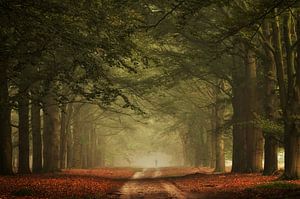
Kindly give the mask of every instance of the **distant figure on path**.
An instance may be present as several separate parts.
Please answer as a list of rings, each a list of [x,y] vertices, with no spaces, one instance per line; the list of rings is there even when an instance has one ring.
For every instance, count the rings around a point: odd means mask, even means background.
[[[159,166],[158,165],[158,161],[156,159],[155,161],[155,167]]]

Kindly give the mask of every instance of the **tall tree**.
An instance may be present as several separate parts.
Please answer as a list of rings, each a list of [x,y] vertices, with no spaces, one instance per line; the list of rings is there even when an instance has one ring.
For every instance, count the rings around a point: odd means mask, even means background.
[[[259,115],[258,104],[258,99],[257,76],[257,66],[256,55],[251,47],[246,46],[245,64],[246,68],[245,73],[246,80],[245,91],[246,99],[245,103],[246,109],[246,125],[245,123],[246,128],[247,156],[247,171],[256,172],[262,170],[263,146],[263,141],[262,132],[260,128],[256,124],[255,119],[255,115]]]
[[[44,153],[43,155],[44,161],[43,170],[47,172],[51,172],[59,170],[59,157],[60,139],[59,134],[60,136],[60,120],[59,113],[60,115],[60,110],[53,96],[49,95],[44,99],[43,110],[44,108],[43,123],[43,149]]]
[[[277,99],[276,90],[276,83],[277,83],[276,79],[275,60],[272,46],[272,42],[270,28],[270,23],[267,21],[265,21],[262,27],[262,37],[261,39],[263,44],[263,48],[265,53],[264,66],[263,75],[264,73],[264,90],[265,96],[263,102],[264,112],[266,119],[272,122],[276,121],[276,104]],[[264,135],[265,140],[264,151],[264,169],[263,173],[266,175],[269,175],[275,172],[278,168],[278,148],[279,144],[274,132],[266,132],[265,130]]]
[[[74,115],[73,124],[73,139],[74,143],[73,146],[73,150],[72,159],[73,157],[72,163],[72,167],[75,168],[81,168],[82,166],[82,135],[81,135],[83,128],[81,121],[80,122],[81,116],[81,110],[83,105],[81,104],[77,104],[75,105],[74,106],[75,110]]]
[[[288,66],[288,90],[292,92],[287,94],[288,98],[286,106],[286,110],[287,114],[285,120],[285,134],[284,138],[285,142],[285,174],[284,172],[285,177],[291,179],[296,178],[300,178],[300,130],[299,126],[300,102],[300,45],[298,41],[296,52],[297,52],[296,63],[296,68],[293,68],[293,59]],[[297,20],[296,31],[297,37],[299,41],[300,35],[300,13],[298,10],[296,20]],[[295,70],[295,75],[293,74]]]
[[[215,167],[215,171],[218,172],[225,172],[225,163],[224,144],[224,121],[225,103],[223,97],[222,99],[222,94],[220,88],[224,88],[224,82],[220,81],[221,82],[217,85],[219,86],[215,88],[215,94],[216,98],[214,108],[215,109],[214,114],[215,112],[214,119],[216,124],[215,125],[215,129],[213,129],[213,133],[215,134],[215,148],[216,154],[215,161],[216,159]]]
[[[282,29],[281,22],[281,17],[277,15],[278,11],[275,10],[276,17],[274,19],[272,24],[273,30],[273,41],[275,60],[276,65],[277,79],[279,87],[280,99],[280,103],[282,111],[282,115],[284,123],[284,137],[285,159],[285,169],[284,178],[291,179],[295,178],[299,178],[299,137],[297,127],[297,122],[298,103],[299,105],[298,96],[298,73],[299,63],[298,50],[300,49],[298,43],[292,43],[291,32],[291,15],[284,16],[284,26]],[[286,66],[284,65],[283,56],[282,43],[284,42],[285,47],[287,55],[286,54],[287,59]],[[299,17],[297,17],[296,33],[299,38],[300,33],[299,28]],[[295,45],[297,54],[296,61],[294,54],[293,46]],[[295,61],[296,66],[294,64]]]
[[[68,118],[67,111],[67,105],[63,105],[61,109],[61,116],[60,123],[61,121],[60,138],[60,167],[61,169],[65,169],[66,168],[66,164],[67,148],[67,124],[67,116]]]
[[[30,173],[29,162],[29,97],[27,88],[22,85],[19,89],[18,111],[19,115],[19,163],[18,172],[21,173]]]
[[[41,124],[41,108],[39,102],[33,100],[31,104],[31,119],[32,139],[32,149],[33,153],[32,158],[32,172],[34,173],[38,173],[42,171],[42,146]]]
[[[244,128],[245,106],[242,105],[245,100],[244,89],[245,84],[244,81],[245,69],[241,66],[242,62],[238,56],[233,56],[233,66],[232,70],[233,86],[232,90],[233,94],[232,104],[233,108],[233,148],[232,155],[233,153],[232,162],[232,172],[242,173],[246,171],[246,164],[247,166],[246,159],[246,136]]]
[[[1,58],[0,77],[0,138],[1,136],[0,143],[0,174],[4,174],[8,175],[13,173],[12,168],[12,154],[11,121],[11,111],[9,101],[8,86],[7,71],[7,67]]]

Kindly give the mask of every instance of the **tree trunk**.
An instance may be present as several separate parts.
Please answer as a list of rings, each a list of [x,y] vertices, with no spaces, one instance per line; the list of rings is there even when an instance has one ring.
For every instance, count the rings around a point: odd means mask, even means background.
[[[96,135],[95,128],[93,127],[90,133],[90,159],[89,164],[90,168],[94,168],[95,166],[95,160],[96,150],[95,152],[96,148],[96,142],[95,144]]]
[[[88,168],[88,133],[90,129],[89,128],[89,124],[85,122],[83,125],[81,122],[81,126],[82,126],[80,130],[81,144],[82,144],[81,151],[81,168],[85,168],[84,169]],[[84,135],[83,133],[84,131]]]
[[[245,121],[244,108],[245,110],[244,102],[245,98],[244,93],[245,80],[244,79],[244,68],[240,66],[241,62],[237,57],[233,57],[233,68],[232,72],[233,84],[233,97],[232,101],[233,111],[233,149],[232,156],[233,154],[232,161],[232,172],[237,173],[242,173],[246,171],[246,138],[245,127],[244,123]]]
[[[291,35],[291,16],[285,16],[284,21],[284,37],[287,56],[287,70],[285,70],[283,62],[283,54],[281,45],[282,45],[280,26],[280,22],[279,18],[275,12],[276,16],[277,16],[273,22],[273,35],[274,53],[276,65],[277,77],[279,87],[281,107],[283,112],[284,126],[284,135],[285,157],[285,171],[283,177],[289,179],[299,178],[300,174],[300,138],[299,134],[300,132],[299,127],[298,116],[300,113],[300,106],[299,108],[300,100],[299,92],[300,86],[300,44],[297,45],[296,70],[294,68],[294,53],[292,48]],[[299,41],[300,35],[300,15],[298,11],[297,16],[297,23],[296,32]],[[288,83],[288,90],[286,87],[286,79]],[[285,71],[288,71],[286,76]],[[285,78],[287,75],[287,79]]]
[[[32,130],[33,150],[33,157],[32,170],[34,173],[38,173],[42,171],[42,145],[41,126],[41,117],[40,110],[41,110],[40,106],[38,102],[32,102],[31,111],[31,126]]]
[[[98,148],[99,156],[98,155],[99,161],[99,165],[100,167],[104,167],[105,165],[105,150],[106,150],[104,137],[99,136],[99,146],[102,146]]]
[[[88,138],[87,155],[87,167],[89,168],[93,168],[94,166],[94,154],[95,150],[94,152],[95,144],[94,140],[95,138],[95,127],[94,129],[93,124],[90,123],[89,126],[87,133],[88,131]]]
[[[45,100],[44,111],[44,132],[43,136],[44,140],[44,169],[46,172],[50,172],[57,171],[59,168],[59,155],[60,141],[59,137],[60,133],[60,123],[59,116],[60,110],[52,96],[48,96]]]
[[[299,134],[300,132],[300,128],[298,122],[292,122],[287,130],[285,137],[285,167],[284,178],[289,179],[299,179],[300,177],[300,138]],[[299,101],[298,103],[300,103],[300,99],[299,97]],[[299,108],[299,104],[297,105]]]
[[[210,133],[211,143],[210,142],[211,146],[211,164],[210,162],[211,168],[216,168],[216,148],[217,142],[215,130],[216,128],[216,120],[215,115],[216,117],[216,109],[214,106],[212,109],[211,117],[210,122],[211,120],[211,131],[208,133]]]
[[[74,143],[73,148],[73,162],[72,167],[75,168],[82,168],[82,142],[81,131],[82,129],[80,121],[80,113],[81,115],[80,109],[81,105],[76,105],[75,107],[76,113],[74,113],[74,117],[73,136]]]
[[[202,150],[204,154],[203,158],[202,162],[203,160],[203,166],[206,167],[210,167],[211,165],[211,143],[209,139],[208,141],[208,135],[207,135],[208,133],[206,129],[200,126],[199,125],[199,129],[201,132],[200,136],[202,136],[203,144],[204,145],[199,146],[200,148],[200,150]]]
[[[300,125],[299,121],[300,109],[300,44],[297,45],[296,69],[296,73],[295,77],[288,74],[289,79],[288,80],[288,84],[293,86],[293,91],[291,97],[288,101],[287,114],[286,121],[285,134],[284,136],[285,140],[284,145],[285,143],[285,170],[284,177],[290,179],[300,179]],[[296,30],[298,41],[300,38],[300,10],[297,13],[297,25]]]
[[[276,66],[277,81],[278,81],[280,97],[280,102],[283,113],[283,117],[286,117],[286,100],[287,102],[286,95],[286,91],[285,78],[284,69],[283,58],[282,45],[281,47],[282,41],[280,27],[280,20],[276,12],[275,14],[276,18],[275,16],[273,23],[272,24],[273,33],[272,34],[274,49],[274,55]]]
[[[196,126],[192,127],[192,128],[197,131],[196,132],[195,131],[190,139],[193,140],[194,144],[194,151],[195,149],[194,156],[195,154],[194,162],[196,167],[200,166],[205,167],[207,166],[207,157],[208,153],[206,146],[206,141],[202,133],[203,129],[200,128],[202,127]],[[196,125],[197,121],[198,123],[198,118],[197,118],[193,125]],[[192,130],[191,128],[191,132],[192,134]]]
[[[66,136],[67,130],[66,132],[67,124],[67,113],[66,106],[65,104],[62,108],[61,113],[61,122],[60,139],[60,167],[61,169],[65,169],[66,168],[66,164],[67,146],[67,134]]]
[[[216,155],[215,172],[225,172],[225,163],[224,144],[224,137],[223,132],[224,132],[223,128],[224,122],[224,118],[225,106],[224,101],[221,96],[221,92],[220,88],[216,88],[215,91],[216,98],[215,107],[215,116],[216,126],[215,124],[216,129],[214,130],[216,142],[215,147],[216,147],[215,152],[216,150]],[[224,87],[223,83],[221,82],[219,86],[222,87]]]
[[[207,161],[208,167],[213,168],[213,164],[212,159],[213,159],[212,154],[212,145],[213,147],[212,140],[212,133],[209,131],[205,129],[204,128],[207,142],[207,150],[208,152],[207,157]]]
[[[21,85],[19,90],[20,94],[18,101],[18,105],[19,125],[19,163],[18,172],[24,174],[30,173],[29,160],[29,99],[28,94],[26,88],[25,88]]]
[[[261,129],[259,129],[255,123],[255,115],[258,114],[258,108],[257,103],[258,99],[257,95],[258,89],[257,91],[256,62],[256,56],[252,49],[246,46],[246,57],[245,61],[246,69],[245,73],[246,77],[245,98],[246,96],[245,106],[246,110],[245,115],[246,113],[246,131],[247,153],[247,172],[257,172],[262,170],[263,146],[263,138]]]
[[[11,111],[9,103],[8,85],[7,78],[7,70],[6,66],[1,65],[0,68],[0,139],[0,174],[9,175],[13,173],[12,168],[12,149],[11,124]]]
[[[276,118],[275,119],[276,107],[276,79],[275,62],[274,55],[268,45],[272,45],[270,29],[269,25],[266,21],[263,25],[263,34],[265,39],[264,44],[264,48],[266,56],[264,71],[264,91],[265,95],[264,102],[264,110],[266,118],[271,121],[275,122]],[[264,150],[264,172],[263,170],[264,175],[270,175],[274,173],[278,168],[278,141],[273,137],[275,136],[273,132],[264,132],[265,143]]]
[[[66,141],[67,161],[67,168],[71,168],[72,167],[72,163],[73,155],[72,157],[73,151],[73,137],[71,121],[72,122],[74,108],[73,110],[73,104],[68,104],[67,109],[66,127]]]
[[[264,150],[265,154],[264,161],[264,169],[263,174],[266,175],[271,175],[276,171],[278,170],[278,160],[277,155],[278,157],[278,141],[273,138],[275,137],[268,135],[266,135],[265,138],[265,143]]]
[[[73,166],[73,132],[70,125],[69,125],[67,129],[67,168],[72,168]]]

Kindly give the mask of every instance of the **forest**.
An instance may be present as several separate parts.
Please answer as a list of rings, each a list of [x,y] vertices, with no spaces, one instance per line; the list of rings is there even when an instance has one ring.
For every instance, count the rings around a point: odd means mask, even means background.
[[[148,181],[139,185],[127,179],[154,178],[166,175],[166,181],[174,174],[189,175],[189,179],[178,177],[171,183],[164,182],[165,191],[175,194],[173,198],[205,198],[181,194],[189,192],[183,183],[205,180],[201,175],[225,175],[226,179],[234,179],[233,175],[241,175],[244,183],[249,183],[256,179],[292,184],[296,199],[300,194],[300,10],[300,0],[172,0],[167,1],[151,0],[40,0],[0,0],[0,191],[0,198],[10,198],[10,194],[24,194],[10,190],[6,183],[14,184],[13,179],[21,180],[56,175],[77,177],[81,175],[102,176],[103,183],[112,178],[115,184],[110,186],[115,190],[126,187],[121,194],[133,198],[132,187],[149,186]],[[65,195],[49,195],[42,197],[66,198]],[[168,198],[163,195],[153,195],[149,198]],[[119,198],[116,196],[103,196],[99,198]],[[34,195],[26,189],[25,194]]]

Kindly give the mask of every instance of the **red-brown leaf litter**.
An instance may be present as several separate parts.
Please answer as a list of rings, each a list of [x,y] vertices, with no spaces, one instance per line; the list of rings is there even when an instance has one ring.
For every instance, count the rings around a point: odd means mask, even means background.
[[[174,178],[170,179],[179,189],[185,192],[194,193],[201,193],[202,198],[242,198],[240,199],[249,198],[300,198],[300,180],[288,181],[282,181],[278,180],[280,176],[264,176],[261,174],[232,174],[228,173],[224,174],[213,174],[211,169],[201,168],[199,173],[189,175],[182,177]]]
[[[71,170],[66,170],[60,173],[51,174],[29,175],[0,176],[0,198],[96,198],[96,197],[100,198],[107,193],[120,188],[126,181],[122,180],[122,179],[131,177],[134,172],[132,169],[110,169],[105,168],[101,169],[85,170],[81,169]]]
[[[138,169],[122,168],[103,168],[99,169],[94,169],[86,170],[82,169],[66,170],[52,174],[42,174],[6,176],[0,176],[0,198],[92,198],[106,198],[108,193],[112,193],[118,191],[128,181]],[[211,169],[200,168],[160,168],[160,177],[175,185],[181,191],[190,195],[197,194],[197,198],[276,198],[300,198],[300,180],[290,181],[278,181],[278,176],[264,176],[260,174],[214,174]],[[156,182],[152,179],[151,184]]]

